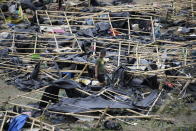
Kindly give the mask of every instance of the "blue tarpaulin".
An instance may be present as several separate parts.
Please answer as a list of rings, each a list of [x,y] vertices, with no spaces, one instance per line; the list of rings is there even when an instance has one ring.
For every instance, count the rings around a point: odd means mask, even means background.
[[[29,116],[24,114],[20,115],[12,119],[9,125],[8,131],[20,131],[23,127],[26,122],[27,118],[29,118]]]

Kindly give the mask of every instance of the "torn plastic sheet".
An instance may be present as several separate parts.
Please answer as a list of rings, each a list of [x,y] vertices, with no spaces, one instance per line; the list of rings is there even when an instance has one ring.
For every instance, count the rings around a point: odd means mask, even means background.
[[[191,93],[191,95],[196,101],[196,83],[192,83],[187,87],[187,91],[190,95]]]
[[[106,31],[110,29],[110,24],[106,22],[98,22],[97,24],[96,22],[96,27],[97,31]]]
[[[58,102],[58,97],[59,91],[60,89],[64,89],[68,97],[72,98],[77,97],[81,97],[86,96],[80,92],[74,89],[77,88],[81,88],[80,84],[75,81],[68,79],[61,78],[61,79],[54,81],[46,88],[43,95],[41,99],[43,101],[47,101],[49,102],[50,100],[54,103]],[[43,102],[40,102],[40,108],[46,107],[47,103]]]
[[[146,108],[150,106],[154,101],[157,97],[158,95],[158,90],[154,90],[150,93],[151,94],[147,96],[147,97],[140,101],[136,102],[134,102],[134,106],[142,108]]]
[[[40,69],[40,61],[39,63],[35,65],[35,67],[33,71],[30,75],[30,79],[37,79],[38,77],[38,76]]]
[[[85,56],[81,57],[81,56],[77,54],[72,54],[74,55],[68,55],[61,57],[60,56],[60,60],[71,60],[81,62],[87,62],[86,58],[87,60],[87,56]]]
[[[32,0],[20,0],[21,5],[23,9],[29,8],[29,9],[33,10],[37,10],[46,9],[46,7],[40,2],[34,2],[34,4]]]
[[[131,80],[129,76],[128,78],[127,75],[128,75],[126,71],[129,70],[129,69],[124,66],[119,66],[121,67],[118,67],[114,73],[112,75],[112,83],[110,84],[114,84],[114,86],[120,85],[118,86],[122,87],[126,87],[130,80]]]
[[[99,22],[95,24],[96,27],[95,28],[83,29],[77,32],[78,35],[81,36],[90,37],[94,37],[98,35],[100,36],[100,32],[102,36],[103,34],[104,36],[108,34],[107,32],[110,28],[110,24],[106,22]]]
[[[18,76],[12,79],[11,80],[10,84],[14,85],[17,88],[24,91],[30,91],[36,89],[37,89],[46,85],[48,85],[48,81],[47,83],[44,79],[39,79],[38,76],[40,69],[40,63],[36,64],[34,69],[33,70],[30,74],[28,73],[24,75]]]
[[[14,65],[23,65],[23,61],[18,57],[11,57],[10,59],[10,63],[12,63]]]
[[[124,4],[125,3],[130,3],[134,1],[132,0],[119,0],[121,1],[117,0],[113,0],[113,4],[116,5]]]
[[[103,125],[106,129],[111,130],[122,130],[123,129],[121,125],[119,125],[121,124],[111,120],[106,120],[108,121],[105,121]]]
[[[76,113],[88,111],[94,109],[104,109],[108,107],[111,108],[122,109],[124,108],[133,109],[132,102],[129,102],[128,104],[124,102],[119,102],[107,100],[103,98],[100,96],[94,96],[92,95],[85,98],[63,98],[60,102],[55,104],[48,107],[48,111],[49,110],[60,112],[69,112]]]
[[[142,85],[146,85],[152,89],[158,89],[159,87],[159,83],[157,79],[158,79],[156,75],[152,76],[150,76],[145,79],[144,80],[142,84]]]
[[[1,49],[0,52],[0,58],[5,58],[9,57],[8,52],[9,54],[9,49],[7,48],[3,48],[5,49]]]
[[[20,2],[22,6],[22,8],[28,8],[32,10],[36,10],[36,8],[33,4],[31,0],[20,0]]]
[[[94,37],[94,35],[96,32],[96,30],[91,28],[89,29],[84,29],[77,32],[78,35],[81,36],[90,37]]]
[[[11,36],[9,32],[4,32],[0,33],[0,42],[6,41],[2,39],[7,39],[11,38]]]
[[[37,89],[46,85],[48,83],[42,80],[38,80],[40,81],[31,79],[30,80],[17,78],[18,79],[13,80],[15,81],[11,83],[17,87],[15,88],[17,88],[24,91],[30,91],[36,89]]]
[[[140,65],[138,66],[136,61],[135,61],[133,66],[129,66],[128,68],[132,70],[142,70],[142,71],[146,70],[150,63],[151,62],[146,61],[148,60],[142,59],[138,62],[142,65]]]
[[[28,115],[22,114],[23,115],[19,115],[12,119],[9,125],[8,131],[20,131],[22,129],[26,122],[29,117]]]
[[[66,79],[62,78],[62,79],[57,80],[50,84],[49,86],[50,86],[61,89],[68,89],[81,88],[80,84],[72,80],[68,79]]]

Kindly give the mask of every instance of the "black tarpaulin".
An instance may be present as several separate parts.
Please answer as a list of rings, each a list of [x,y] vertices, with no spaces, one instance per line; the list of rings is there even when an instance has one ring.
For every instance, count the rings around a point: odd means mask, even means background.
[[[57,80],[53,82],[53,83],[49,86],[54,87],[61,89],[68,89],[81,88],[80,84],[75,81],[69,79],[65,79],[63,78],[58,80]]]
[[[147,97],[140,101],[134,103],[134,106],[142,108],[146,108],[150,106],[154,101],[156,99],[158,95],[158,90],[154,90],[150,93],[151,94],[147,96]]]
[[[131,105],[133,104],[128,104],[123,102],[119,102],[107,100],[103,98],[100,96],[89,96],[85,98],[66,98],[62,99],[59,103],[49,106],[48,109],[53,111],[62,112],[71,112],[75,113],[87,111],[94,109],[104,109],[108,107],[111,108],[121,109],[126,108],[132,109],[135,108]]]
[[[54,103],[58,102],[58,97],[59,91],[60,89],[64,89],[68,97],[72,98],[77,97],[82,97],[83,95],[83,94],[75,89],[76,88],[81,88],[80,84],[72,80],[68,79],[66,79],[62,78],[62,79],[57,80],[51,83],[45,90],[43,95],[41,99],[43,101],[47,101],[49,102],[50,100]],[[46,107],[47,103],[44,102],[40,102],[40,103],[39,107],[41,108]]]

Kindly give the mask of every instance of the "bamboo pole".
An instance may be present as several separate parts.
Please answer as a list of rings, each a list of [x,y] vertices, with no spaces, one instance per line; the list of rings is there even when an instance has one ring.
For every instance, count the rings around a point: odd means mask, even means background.
[[[153,42],[157,41],[156,40],[155,34],[154,23],[152,15],[151,18],[151,24],[152,32]]]
[[[35,121],[34,119],[31,125],[31,131],[33,131],[34,123],[35,125]]]
[[[81,52],[83,53],[83,51],[80,45],[80,43],[79,43],[77,38],[75,34],[74,35],[75,39]]]
[[[39,54],[52,55],[56,55],[69,54],[82,54],[82,52],[59,52],[57,53],[37,53],[35,54]],[[31,55],[35,53],[33,53],[14,53],[14,55]],[[59,49],[59,48],[58,47],[58,49]]]
[[[191,0],[191,6],[192,16],[194,19],[194,0]]]
[[[115,34],[113,26],[111,20],[109,13],[108,14],[107,13],[108,17],[111,28],[113,35],[114,36],[116,36],[116,34]]]
[[[179,94],[179,95],[183,95],[182,94],[186,89],[188,87],[192,80],[188,80],[184,86]]]
[[[128,111],[135,114],[142,116],[144,116],[144,114],[140,113],[130,109],[125,109]]]
[[[36,36],[35,40],[34,49],[34,55],[36,53],[37,43],[38,37],[37,32],[35,38]]]
[[[109,108],[108,106],[107,109],[106,107],[103,113],[102,111],[102,114],[99,119],[95,126],[95,128],[98,128],[101,122],[104,118]]]
[[[184,60],[184,64],[186,67],[187,63],[188,51],[186,47],[185,49],[185,53]]]
[[[15,32],[13,32],[13,37],[11,51],[12,49],[12,54],[14,52],[15,44]]]
[[[71,35],[73,35],[73,34],[69,21],[65,12],[64,13],[65,17],[69,30]]]
[[[117,66],[120,66],[121,52],[121,43],[120,41],[119,46],[118,57],[118,61]]]
[[[85,94],[91,96],[89,95],[93,95],[85,91],[78,88],[74,88],[77,90]]]
[[[136,61],[137,69],[139,69],[139,60],[138,49],[139,47],[137,43],[136,50]]]
[[[146,115],[150,115],[149,114],[152,110],[156,103],[160,97],[163,90],[164,89],[162,89],[157,97],[150,108]]]
[[[108,89],[105,89],[105,91],[108,91],[113,93],[117,95],[119,95],[125,97],[129,99],[131,99],[131,97],[121,94],[118,93]]]
[[[0,11],[3,17],[5,24],[7,24],[7,21],[3,12],[1,8],[0,7]]]
[[[91,0],[88,0],[88,7],[91,7]]]
[[[58,53],[59,51],[59,47],[56,37],[54,33],[54,31],[52,31],[53,36],[56,44],[56,49]],[[49,23],[50,21],[50,25],[52,28],[52,23],[50,17],[51,16],[49,16],[47,11],[45,11],[45,12],[48,17]]]
[[[107,12],[103,13],[103,12],[98,13],[94,13],[90,15],[87,13],[70,12],[69,12],[55,12],[59,14],[54,15],[56,14],[52,15],[49,15],[49,17],[54,18],[63,18],[63,16],[61,16],[57,15],[63,13],[70,14],[70,16],[67,16],[68,19],[74,21],[74,20],[81,21],[79,20],[85,21],[82,19],[93,18],[96,20],[94,21],[99,20],[99,21],[102,20],[106,21],[107,18],[98,17],[101,15],[106,15],[109,13]],[[127,18],[131,19],[146,20],[150,20],[151,15],[150,17],[150,15],[145,17],[146,16],[140,15],[130,15],[132,16]],[[117,19],[119,20],[111,20],[113,21],[126,20],[126,18],[120,17],[113,17],[111,18]],[[48,15],[40,13],[38,15],[43,17]],[[72,17],[76,15],[76,14],[81,15],[79,16],[81,17]],[[51,13],[51,11],[46,11],[49,13]],[[82,15],[84,16],[80,16]]]
[[[114,119],[118,118],[123,119],[131,119],[135,118],[142,119],[148,119],[157,118],[160,116],[156,115],[146,115],[142,116],[116,116],[106,117],[106,119]]]
[[[38,26],[40,27],[40,23],[38,17],[38,10],[36,10],[35,13]],[[42,28],[39,28],[40,32],[42,32],[41,29]]]
[[[117,118],[116,117],[117,120],[125,123],[129,125],[133,125],[133,124],[124,120]],[[105,113],[107,116],[112,117],[113,117],[113,116],[107,113]]]
[[[7,112],[6,110],[2,123],[1,122],[1,127],[0,131],[3,131],[3,128],[6,121]]]
[[[130,32],[131,34],[130,25],[130,20],[129,17],[127,21],[128,23],[128,32],[129,40],[131,40]],[[128,50],[128,56],[130,53],[130,44],[132,43],[129,43]]]
[[[157,55],[157,61],[158,65],[161,65],[161,61],[159,55],[160,57],[159,52],[159,47],[157,45],[156,49]]]
[[[83,73],[86,69],[88,65],[86,63],[83,69],[78,76],[79,79]]]

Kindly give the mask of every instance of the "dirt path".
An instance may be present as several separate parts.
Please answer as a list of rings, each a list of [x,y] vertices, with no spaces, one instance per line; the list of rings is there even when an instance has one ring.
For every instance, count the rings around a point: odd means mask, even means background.
[[[18,89],[12,86],[8,85],[2,80],[0,80],[0,102],[2,102],[7,100],[10,95],[12,98],[17,96],[18,95],[22,94],[23,92],[18,90]]]

